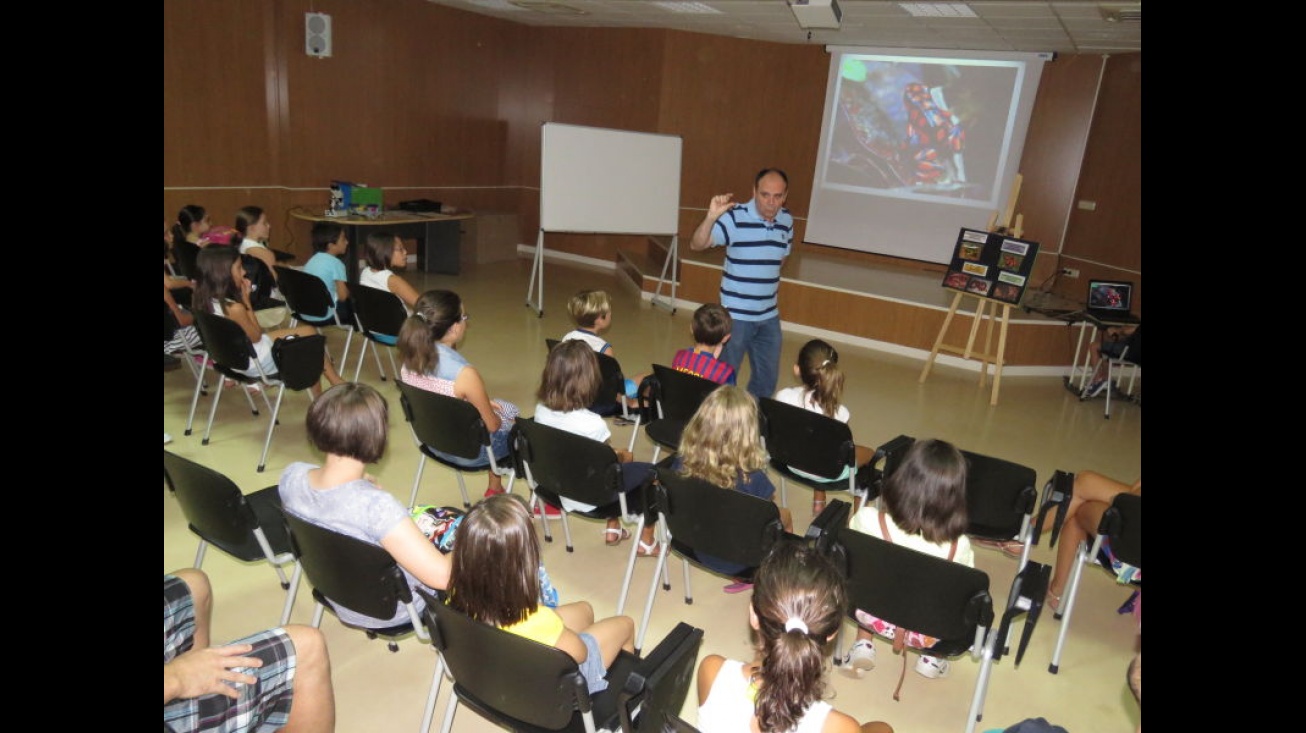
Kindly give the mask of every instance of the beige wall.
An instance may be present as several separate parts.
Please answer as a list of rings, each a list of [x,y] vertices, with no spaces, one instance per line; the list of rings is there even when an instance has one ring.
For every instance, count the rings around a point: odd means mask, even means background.
[[[360,3],[331,0],[164,0],[164,219],[171,220],[184,203],[203,204],[217,223],[229,223],[240,205],[263,205],[274,222],[273,245],[308,256],[307,225],[285,214],[294,205],[323,208],[330,179],[348,179],[386,188],[387,203],[423,196],[466,208],[518,212],[521,242],[534,243],[538,227],[540,124],[548,121],[677,134],[684,138],[681,235],[688,236],[711,194],[726,190],[747,194],[753,172],[764,166],[781,166],[791,174],[790,209],[800,219],[807,215],[829,58],[820,46],[775,44],[664,30],[532,28],[413,0]],[[1141,282],[1141,53],[1113,57],[1064,55],[1045,66],[1022,164],[1024,183],[1016,212],[1024,214],[1025,236],[1044,245],[1034,276],[1039,283],[1063,264],[1093,275],[1124,276]],[[548,234],[548,248],[612,260],[618,247],[643,244],[639,237]],[[333,16],[333,57],[314,59],[303,53],[303,17],[310,10]],[[1060,280],[1055,290],[1078,298],[1085,280]],[[731,114],[765,98],[767,114]],[[853,261],[879,261],[876,255],[831,250]],[[1096,201],[1092,213],[1074,208],[1077,198]]]

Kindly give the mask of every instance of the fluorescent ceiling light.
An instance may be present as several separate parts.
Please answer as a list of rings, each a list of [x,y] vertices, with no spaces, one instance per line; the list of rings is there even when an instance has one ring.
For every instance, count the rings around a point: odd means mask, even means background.
[[[688,1],[686,2],[676,2],[671,0],[650,3],[653,5],[673,13],[700,14],[724,14],[723,12],[701,2]]]
[[[956,3],[915,2],[917,3],[897,3],[900,7],[914,17],[934,17],[947,18],[951,17],[964,18],[973,18],[977,17],[973,10],[966,4]]]

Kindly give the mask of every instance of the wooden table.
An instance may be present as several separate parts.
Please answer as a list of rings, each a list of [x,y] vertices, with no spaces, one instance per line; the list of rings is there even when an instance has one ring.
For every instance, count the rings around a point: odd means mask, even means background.
[[[288,211],[293,218],[311,222],[333,222],[345,227],[349,243],[345,262],[351,289],[358,285],[359,253],[368,228],[382,227],[403,238],[417,238],[420,264],[425,272],[458,275],[460,270],[461,222],[475,217],[473,213],[448,214],[399,211],[386,211],[374,219],[359,215],[341,216],[327,216],[319,210],[310,210],[299,206]]]

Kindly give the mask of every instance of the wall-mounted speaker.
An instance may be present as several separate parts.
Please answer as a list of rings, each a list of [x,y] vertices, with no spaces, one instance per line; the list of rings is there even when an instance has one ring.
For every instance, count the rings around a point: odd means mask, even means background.
[[[321,58],[330,57],[332,53],[331,17],[323,13],[307,12],[305,16],[305,51],[308,56]]]

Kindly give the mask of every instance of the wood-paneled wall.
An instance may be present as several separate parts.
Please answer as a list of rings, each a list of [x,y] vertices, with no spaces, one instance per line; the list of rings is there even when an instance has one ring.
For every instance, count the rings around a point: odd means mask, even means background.
[[[274,224],[273,245],[307,257],[307,225],[285,215],[291,206],[325,207],[330,179],[352,180],[386,188],[387,203],[423,196],[467,208],[519,213],[521,243],[534,243],[538,232],[540,124],[551,121],[683,135],[681,236],[687,238],[711,195],[727,190],[747,199],[756,169],[780,166],[790,174],[790,201],[801,240],[811,189],[829,59],[821,46],[780,44],[653,29],[533,28],[413,0],[359,3],[346,0],[164,0],[164,221],[186,203],[205,205],[216,223],[230,223],[236,209],[251,202],[267,209]],[[1115,57],[1066,55],[1045,66],[1022,165],[1025,181],[1017,211],[1025,216],[1025,236],[1044,244],[1034,280],[1046,279],[1069,256],[1086,277],[1100,268],[1121,270],[1141,282],[1140,53]],[[638,237],[548,234],[548,248],[611,261],[619,247],[642,244]],[[304,12],[325,12],[333,18],[333,56],[319,60],[304,54]],[[1076,197],[1096,200],[1098,209],[1081,215],[1073,206]],[[1075,297],[1084,281],[1058,279],[1056,287]],[[881,257],[849,252],[850,261],[875,262]]]

